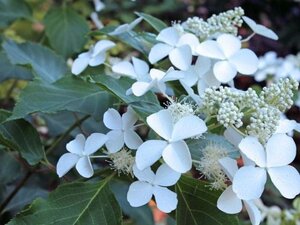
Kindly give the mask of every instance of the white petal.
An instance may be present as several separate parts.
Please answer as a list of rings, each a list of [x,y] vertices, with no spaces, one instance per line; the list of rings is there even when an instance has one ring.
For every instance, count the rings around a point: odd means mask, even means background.
[[[123,74],[121,75],[126,75],[128,76],[136,79],[137,77],[137,76],[134,69],[133,65],[129,62],[128,61],[125,61],[118,63],[112,66],[112,70],[114,73]]]
[[[197,60],[195,64],[195,70],[200,77],[201,77],[209,71],[211,67],[211,60],[209,58],[202,56],[198,56]]]
[[[107,133],[107,135],[108,139],[105,144],[107,149],[109,152],[110,153],[115,153],[119,151],[124,145],[124,133],[120,130],[113,130]]]
[[[154,184],[161,186],[171,186],[175,184],[176,184],[179,179],[181,175],[181,173],[179,173],[170,168],[167,164],[162,164],[158,169],[156,172],[155,181],[154,179]]]
[[[108,139],[109,138],[105,135],[101,133],[93,133],[87,138],[85,143],[84,152],[86,155],[90,155],[92,154],[102,147]]]
[[[211,71],[210,69],[210,71],[206,73],[202,76],[202,80],[205,81],[206,85],[209,87],[215,86],[217,87],[221,85],[221,83],[215,76],[212,69]]]
[[[164,150],[162,153],[163,158],[166,163],[167,163],[169,167],[177,172],[182,173],[184,173],[190,170],[192,166],[192,162],[191,155],[189,149],[187,145],[184,141],[177,141],[179,142],[174,142],[169,144]]]
[[[230,214],[234,214],[239,213],[242,209],[242,202],[236,195],[233,191],[232,188],[231,184],[220,196],[218,199],[217,204],[218,209],[219,209],[224,212]]]
[[[236,68],[230,63],[227,61],[218,61],[220,62],[216,62],[213,67],[213,71],[216,78],[216,79],[222,83],[226,83],[232,80],[236,76],[237,72]]]
[[[118,111],[112,108],[110,108],[104,113],[103,120],[105,126],[110,129],[122,129],[122,120],[120,115]]]
[[[100,40],[102,41],[98,41],[95,45],[93,50],[93,54],[92,56],[94,57],[100,53],[101,52],[103,52],[114,47],[115,45],[115,43],[109,40]]]
[[[159,44],[154,45],[151,49],[148,57],[151,64],[153,64],[166,57],[170,52],[170,51],[174,48],[170,46],[162,43],[157,43]]]
[[[78,75],[79,74],[88,66],[90,58],[90,54],[91,53],[88,52],[80,54],[81,56],[74,60],[73,65],[72,63],[72,68],[71,70],[72,74]]]
[[[193,115],[188,115],[190,116],[186,116],[180,119],[174,126],[172,134],[172,141],[177,141],[193,137],[199,135],[200,135],[207,131],[207,127],[204,121],[198,117]]]
[[[188,45],[189,45],[192,51],[192,54],[195,55],[196,53],[196,49],[199,44],[199,40],[195,35],[190,33],[185,33],[187,34],[182,35],[179,40],[177,44],[177,46]]]
[[[273,168],[268,169],[268,172],[272,181],[275,186],[280,192],[282,196],[289,199],[293,199],[294,197],[300,193],[300,176],[297,170],[293,167],[288,165],[289,166],[285,166]]]
[[[217,38],[217,42],[222,50],[226,57],[227,58],[228,58],[234,54],[234,53],[238,52],[241,47],[241,43],[240,39],[230,34],[222,34]]]
[[[238,170],[233,179],[233,183],[232,187],[234,192],[237,194],[238,198],[245,200],[250,200],[260,198],[264,190],[264,188],[267,178],[266,170],[258,167],[250,166],[244,166]]]
[[[137,122],[138,118],[137,114],[135,113],[133,109],[129,106],[127,109],[127,110],[122,116],[122,126],[123,130],[126,130],[130,128],[130,129],[133,128],[134,124]]]
[[[152,81],[151,83],[145,82],[135,82],[132,86],[131,91],[132,89],[132,92],[135,96],[139,96],[138,97],[143,95],[150,90],[153,86],[154,85]]]
[[[224,157],[224,158],[218,160],[220,165],[222,169],[232,182],[234,176],[238,170],[238,168],[236,160],[233,159],[228,157]]]
[[[211,58],[220,59],[224,59],[226,58],[222,50],[219,46],[219,44],[215,41],[211,40],[207,40],[199,44],[196,50],[197,54]]]
[[[67,172],[73,168],[77,162],[79,158],[79,156],[71,153],[64,153],[59,159],[56,166],[56,171],[59,177],[60,177],[64,176]]]
[[[169,58],[172,64],[176,67],[181,70],[188,70],[191,65],[192,61],[192,52],[190,46],[187,45],[183,45],[172,50],[169,54]]]
[[[169,111],[165,109],[146,117],[148,118],[146,119],[148,124],[158,135],[167,140],[169,140],[170,139],[172,135],[173,125],[172,117]]]
[[[176,28],[172,27],[168,27],[168,28],[163,29],[158,35],[156,39],[159,41],[166,43],[169,45],[174,46],[176,45],[179,39],[179,33]]]
[[[145,142],[137,149],[136,156],[136,164],[138,169],[142,170],[154,164],[162,155],[162,153],[164,149],[167,145],[167,143],[166,141],[158,140],[149,140]]]
[[[194,69],[190,69],[187,71],[175,71],[171,72],[173,76],[183,77],[181,79],[180,77],[180,82],[182,82],[186,85],[190,87],[194,86],[198,80],[199,79],[198,75],[195,71]]]
[[[153,188],[151,185],[151,184],[144,182],[136,181],[130,185],[127,195],[127,199],[129,203],[132,207],[138,207],[146,204],[151,200],[153,193]]]
[[[186,76],[186,71],[182,71],[172,70],[170,72],[166,72],[164,76],[161,81],[164,82],[172,81],[177,80],[184,78],[185,74]]]
[[[88,178],[92,177],[94,173],[92,165],[89,158],[86,155],[85,157],[81,157],[76,164],[76,169],[80,175],[86,178]]]
[[[136,132],[132,130],[128,130],[124,131],[124,141],[127,147],[131,149],[137,149],[143,142],[139,135]]]
[[[262,219],[261,213],[257,207],[254,203],[253,201],[244,201],[245,207],[247,211],[252,225],[259,225]]]
[[[135,163],[133,166],[133,174],[140,180],[138,181],[142,181],[147,182],[152,184],[155,178],[155,174],[153,172],[150,167],[148,167],[143,170],[139,170],[136,165]]]
[[[82,154],[84,150],[85,142],[86,140],[83,134],[78,134],[75,138],[75,139],[71,141],[68,144],[67,142],[66,149],[70,152],[78,155],[82,155]]]
[[[239,144],[243,138],[243,136],[235,130],[233,128],[229,127],[225,130],[224,134],[223,134],[226,139],[232,144],[237,147],[238,147]]]
[[[134,57],[132,57],[132,60],[134,68],[135,71],[138,76],[138,80],[139,80],[143,79],[146,74],[148,74],[149,70],[149,68],[148,64],[144,61]]]
[[[178,202],[177,198],[177,194],[164,187],[156,186],[155,185],[153,192],[158,209],[159,209],[163,212],[168,213],[176,209]]]
[[[154,80],[161,80],[165,75],[167,73],[158,69],[152,68],[154,69],[151,69],[149,73],[153,81]]]
[[[89,65],[93,67],[93,66],[97,66],[103,64],[106,58],[106,54],[105,52],[101,53],[103,52],[100,53],[97,55],[91,58],[89,62]]]
[[[269,38],[274,40],[278,40],[278,36],[271,30],[261,25],[257,24],[256,23],[256,22],[248,17],[244,16],[243,15],[243,19],[249,26],[254,32],[258,34]]]
[[[297,150],[296,145],[293,139],[285,134],[274,134],[268,141],[266,145],[267,162],[267,166],[269,167],[273,167],[284,166],[289,164],[295,159]]]
[[[263,146],[260,143],[257,138],[252,136],[248,136],[243,139],[242,140],[238,146],[239,148],[250,160],[254,161],[257,165],[261,167],[265,167],[266,165],[266,153]]]
[[[275,133],[288,133],[294,130],[297,126],[297,122],[294,120],[284,119],[280,119],[279,122],[279,124],[277,128]]]
[[[239,73],[248,75],[252,74],[256,72],[258,67],[258,59],[254,52],[248,49],[242,49],[240,50],[229,58],[229,62],[233,64],[236,68]]]

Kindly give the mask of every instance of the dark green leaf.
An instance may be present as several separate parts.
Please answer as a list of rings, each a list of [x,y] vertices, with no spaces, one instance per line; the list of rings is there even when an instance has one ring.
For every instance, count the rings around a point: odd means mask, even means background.
[[[79,52],[87,41],[86,35],[89,30],[89,28],[86,22],[76,11],[69,7],[65,7],[63,8],[59,8],[49,11],[45,18],[44,22],[46,27],[45,29],[47,37],[48,37],[51,45],[55,50],[57,52],[66,57],[70,56],[74,53]]]
[[[91,115],[96,118],[102,118],[103,110],[107,108],[111,105],[113,97],[105,91],[99,88],[97,85],[86,82],[81,79],[74,76],[67,76],[53,84],[47,84],[36,81],[32,82],[24,89],[20,95],[20,98],[13,111],[13,115],[9,119],[14,119],[23,118],[27,115],[36,112],[53,113],[65,110],[87,114]]]
[[[176,212],[176,217],[177,225],[237,225],[239,224],[238,220],[236,216],[226,214],[219,210],[216,205],[217,204],[217,200],[221,193],[214,191],[210,190],[206,183],[187,176],[182,176],[178,183],[176,185],[176,190],[178,197],[178,204]]]
[[[4,122],[0,125],[0,144],[9,148],[10,149],[20,152],[21,156],[31,165],[37,164],[40,160],[44,158],[44,150],[39,136],[37,132],[30,123],[22,119],[18,119],[20,120],[15,120]]]
[[[38,76],[44,81],[48,83],[54,82],[63,76],[67,72],[67,68],[65,63],[63,59],[57,55],[51,50],[41,45],[34,43],[29,43],[18,44],[12,41],[8,41],[3,44],[3,48],[7,55],[10,61],[14,64],[27,65],[31,65],[31,66],[36,74]]]
[[[114,38],[126,44],[147,56],[152,46],[155,39],[153,34],[146,32],[136,33],[138,32],[132,31],[127,31],[129,32],[120,33],[122,34],[111,36]],[[97,31],[91,32],[90,35],[103,35],[103,34],[107,35],[111,32],[117,27],[113,26],[109,26]]]
[[[0,166],[0,186],[4,186],[8,183],[13,181],[17,179],[20,174],[21,170],[20,164],[19,163],[11,154],[7,152],[2,149],[0,149],[0,157],[1,161]]]
[[[60,186],[57,190],[50,194],[48,200],[38,199],[26,210],[11,221],[8,225],[48,225],[52,224],[59,225],[122,225],[122,214],[121,209],[114,196],[109,189],[108,182],[111,177],[109,177],[102,181],[97,183],[73,183]]]
[[[53,137],[53,136],[57,136],[62,134],[71,126],[75,123],[77,119],[76,118],[74,114],[74,113],[67,111],[63,111],[55,114],[40,114],[40,115],[45,121],[47,125],[48,130],[48,134]],[[102,121],[97,121],[92,117],[90,117],[82,123],[81,122],[81,127],[87,134],[95,132],[106,133],[107,129],[104,125]],[[71,133],[71,135],[75,137],[77,134],[81,132],[79,128],[75,128]],[[102,116],[107,109],[104,104],[102,110],[101,114]],[[82,118],[84,115],[77,113],[77,118]]]
[[[151,25],[155,30],[159,32],[163,29],[167,27],[167,25],[162,21],[161,20],[150,15],[145,13],[136,13],[137,15],[141,17]]]
[[[113,180],[111,183],[111,189],[120,205],[124,213],[129,216],[134,221],[136,225],[153,225],[154,223],[153,215],[151,210],[148,205],[147,205],[140,207],[135,208],[131,206],[130,205],[127,200],[127,194],[129,187],[129,183],[119,180]]]
[[[27,18],[31,16],[31,11],[27,4],[22,0],[0,0],[0,27],[3,27],[7,25],[17,19],[22,18]]]
[[[153,93],[149,92],[141,97],[137,97],[132,94],[133,95],[126,95],[126,91],[130,88],[133,82],[131,79],[123,77],[124,78],[117,79],[104,75],[96,75],[98,76],[93,76],[94,81],[102,87],[110,92],[116,96],[125,103],[131,105],[136,112],[140,115],[143,120],[145,120],[145,118],[151,114],[156,112],[162,109],[156,97]]]
[[[0,82],[1,82],[8,79],[13,79],[13,78],[17,79],[28,80],[32,79],[32,74],[29,69],[25,68],[21,66],[11,64],[6,55],[4,52],[0,52]]]

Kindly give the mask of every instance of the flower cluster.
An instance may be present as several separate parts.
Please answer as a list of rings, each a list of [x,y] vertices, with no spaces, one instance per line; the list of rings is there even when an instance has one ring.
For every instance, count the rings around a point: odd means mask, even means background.
[[[154,195],[158,209],[168,213],[176,208],[178,202],[176,193],[166,188],[176,184],[182,174],[191,171],[193,164],[211,183],[211,188],[225,190],[219,199],[217,205],[220,210],[232,214],[240,212],[244,205],[249,214],[252,225],[260,224],[261,214],[254,201],[262,195],[268,175],[277,189],[285,198],[293,198],[300,193],[300,177],[298,171],[290,165],[296,155],[296,146],[292,138],[286,134],[294,130],[300,130],[297,122],[281,120],[281,114],[292,106],[293,93],[299,88],[296,80],[286,78],[265,88],[258,94],[251,88],[246,91],[239,90],[234,87],[234,79],[238,74],[253,75],[259,67],[259,60],[253,51],[242,46],[242,42],[249,40],[255,33],[277,40],[277,35],[269,29],[244,16],[244,12],[240,7],[218,15],[214,15],[206,21],[196,17],[163,29],[158,33],[146,60],[133,57],[128,60],[122,60],[111,66],[111,72],[117,75],[117,79],[124,77],[133,81],[122,96],[133,95],[142,99],[147,92],[157,93],[169,101],[167,108],[161,109],[143,118],[144,123],[136,125],[140,118],[129,101],[126,113],[121,115],[116,109],[110,108],[103,114],[103,123],[110,130],[107,134],[93,133],[86,139],[81,133],[65,147],[70,152],[65,154],[58,161],[57,172],[60,177],[65,175],[74,165],[81,176],[90,177],[94,174],[91,159],[109,158],[111,166],[120,173],[133,175],[138,179],[130,185],[127,198],[131,206],[136,207],[147,204]],[[104,65],[107,52],[116,45],[110,40],[101,40],[91,47],[89,51],[79,55],[72,65],[73,74],[78,75],[88,66]],[[205,133],[213,133],[224,136],[237,147],[242,160],[240,169],[235,158],[231,158],[222,145],[210,144],[199,150],[202,156],[200,161],[194,161],[188,139],[201,142]],[[134,27],[141,22],[143,18],[138,18],[130,24],[124,24],[107,34],[112,37],[131,32]],[[243,40],[237,35],[237,28],[241,26],[244,20],[254,33]],[[180,90],[185,90],[186,99],[192,100],[176,102],[172,99],[183,97],[173,95],[179,91],[171,88],[170,82],[178,84]],[[149,137],[140,135],[136,128],[141,125],[146,129],[151,129]],[[153,168],[158,168],[154,174]],[[99,150],[99,154],[94,154]]]

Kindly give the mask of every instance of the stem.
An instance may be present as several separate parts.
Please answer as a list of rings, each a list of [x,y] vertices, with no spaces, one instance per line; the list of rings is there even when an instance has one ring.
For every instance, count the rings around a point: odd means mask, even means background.
[[[31,176],[33,173],[32,171],[28,171],[24,177],[20,182],[14,189],[10,194],[3,202],[0,206],[0,215],[1,213],[13,198],[23,186]]]
[[[59,145],[61,141],[67,137],[74,129],[84,121],[90,117],[91,116],[87,115],[82,118],[76,121],[64,134],[54,141],[50,147],[46,150],[46,155],[47,155],[51,152]]]
[[[80,129],[81,133],[85,135],[86,136],[87,136],[85,132],[81,126],[81,122],[79,125],[78,123],[78,128]],[[76,121],[80,120],[76,113],[73,113],[74,117],[75,117]]]
[[[110,68],[113,67],[109,64],[104,62],[103,64],[108,67]]]
[[[242,42],[246,42],[250,40],[256,33],[253,32],[253,33],[243,40],[240,41]]]
[[[196,160],[192,160],[193,163],[200,164],[200,161]]]
[[[138,124],[133,127],[135,128],[140,127],[145,125],[142,123],[140,124]]]

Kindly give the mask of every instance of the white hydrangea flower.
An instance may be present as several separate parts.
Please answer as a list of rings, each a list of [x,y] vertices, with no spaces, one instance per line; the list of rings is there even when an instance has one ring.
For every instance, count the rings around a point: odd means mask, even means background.
[[[246,157],[254,162],[258,167],[251,165],[240,168],[233,178],[233,190],[240,199],[249,200],[259,198],[262,194],[267,178],[267,173],[268,173],[274,185],[285,198],[293,198],[300,193],[300,176],[297,170],[293,167],[289,165],[294,159],[296,155],[296,146],[293,139],[285,134],[274,134],[267,142],[265,148],[263,147],[256,137],[249,136],[243,139],[239,145],[240,150]]]
[[[217,80],[213,74],[211,67],[212,62],[209,58],[202,56],[198,56],[198,57],[194,65],[190,65],[188,69],[186,70],[176,70],[169,72],[174,76],[181,76],[180,83],[181,81],[182,86],[186,89],[186,87],[193,87],[191,86],[197,85],[198,93],[202,94],[207,87],[218,86],[220,86],[221,83]],[[189,94],[189,90],[186,90],[188,92]]]
[[[100,0],[93,0],[96,12],[97,11],[98,12],[104,9],[105,8],[105,4]]]
[[[147,204],[151,199],[154,194],[158,209],[166,213],[168,213],[176,209],[178,201],[176,193],[166,188],[166,187],[174,185],[180,178],[181,174],[176,172],[169,167],[165,164],[162,164],[154,174],[150,167],[140,170],[134,165],[133,170],[134,175],[139,179],[130,185],[129,190],[127,194],[127,199],[131,206],[138,207]]]
[[[90,156],[103,146],[108,139],[106,135],[99,133],[93,133],[86,139],[83,134],[78,134],[75,139],[69,142],[66,146],[66,148],[69,152],[62,155],[58,161],[57,166],[57,173],[59,177],[63,176],[76,165],[76,169],[81,176],[88,178],[92,176],[94,172],[90,159]]]
[[[126,23],[121,25],[116,28],[114,28],[116,29],[108,34],[114,36],[119,35],[123,33],[128,32],[130,31],[140,23],[143,19],[142,17],[139,17],[132,22],[130,24]]]
[[[160,136],[166,140],[149,140],[143,143],[138,149],[136,155],[136,164],[139,169],[142,170],[152,165],[162,156],[165,162],[174,170],[181,173],[184,173],[190,170],[192,166],[192,161],[190,152],[188,147],[184,140],[185,139],[201,135],[208,130],[203,120],[196,116],[192,115],[186,116],[182,118],[177,122],[173,125],[173,120],[170,112],[166,109],[164,109],[147,117],[147,122],[150,127]]]
[[[293,136],[293,132],[294,130],[298,132],[300,132],[300,123],[298,123],[294,120],[288,120],[284,114],[282,114],[278,125],[276,130],[275,133],[282,133],[290,135],[288,136]]]
[[[182,35],[175,27],[169,27],[162,30],[158,35],[156,39],[161,42],[153,46],[150,51],[149,56],[149,61],[153,64],[164,58],[168,55],[172,64],[179,69],[183,70],[187,70],[191,64],[192,60],[192,56],[199,42],[198,38],[194,35],[190,33],[186,33]]]
[[[232,35],[228,34],[223,34],[218,37],[216,41],[212,40],[208,40],[201,43],[197,48],[197,53],[200,55],[220,60],[214,64],[213,69],[214,74],[217,80],[223,83],[227,83],[231,81],[236,76],[237,72],[248,75],[253,74],[257,70],[258,64],[258,59],[256,55],[251,50],[247,49],[241,49],[241,41],[236,37]]]
[[[167,87],[165,83],[169,81],[172,81],[177,80],[182,78],[182,74],[174,74],[169,72],[173,70],[172,66],[167,72],[162,71],[157,69],[152,69],[150,70],[148,78],[143,80],[138,80],[134,83],[133,84],[131,88],[131,91],[127,91],[127,95],[131,92],[136,96],[141,96],[145,94],[147,92],[152,89],[156,89],[160,92],[165,94],[166,92]]]
[[[264,56],[259,57],[258,69],[256,73],[254,75],[255,80],[258,82],[260,82],[266,80],[267,76],[270,75],[274,75],[278,69],[278,68],[281,63],[282,59],[278,58],[276,53],[272,51],[269,51],[271,52],[267,52]]]
[[[128,148],[133,149],[137,149],[143,142],[142,140],[134,130],[135,128],[134,124],[138,121],[138,117],[131,107],[127,107],[127,112],[121,116],[118,111],[112,108],[108,109],[104,114],[103,119],[104,125],[108,128],[112,130],[106,134],[108,138],[105,144],[109,152],[110,153],[114,153],[118,151],[123,147],[125,143]]]
[[[244,200],[242,201],[233,190],[231,185],[226,188],[226,189],[220,196],[217,202],[217,207],[222,211],[229,214],[234,214],[239,213],[242,209],[242,205],[244,204],[250,218],[252,225],[259,225],[262,218],[261,214],[256,205],[255,205],[253,200]],[[231,181],[232,181],[235,174],[237,173],[238,169],[237,162],[229,157],[226,157],[221,159],[220,158],[219,162],[223,170]]]
[[[243,19],[246,23],[252,30],[255,33],[260,35],[274,40],[278,40],[278,36],[270,29],[260,24],[258,24],[253,20],[246,16],[241,17],[243,18]]]
[[[73,74],[77,75],[84,71],[87,66],[96,66],[100,65],[104,63],[106,58],[106,51],[114,47],[115,45],[116,44],[111,41],[107,40],[101,40],[96,43],[95,46],[91,47],[89,51],[80,54],[77,59],[73,62],[72,69],[71,69]]]

